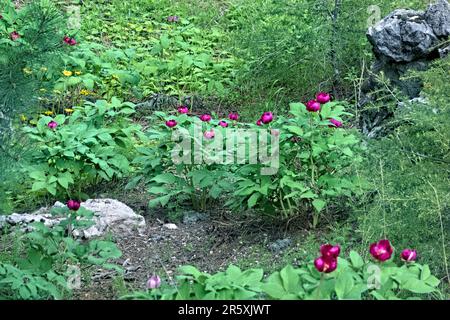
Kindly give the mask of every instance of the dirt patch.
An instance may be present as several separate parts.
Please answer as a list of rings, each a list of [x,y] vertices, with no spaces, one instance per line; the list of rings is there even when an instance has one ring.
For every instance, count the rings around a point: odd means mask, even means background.
[[[211,273],[225,269],[229,264],[235,264],[244,268],[255,267],[262,267],[266,270],[274,268],[285,263],[297,263],[305,257],[307,251],[301,249],[307,232],[296,226],[291,227],[286,230],[279,225],[265,221],[247,218],[242,221],[231,220],[221,215],[221,217],[189,224],[177,223],[177,229],[169,229],[164,226],[164,222],[154,217],[148,219],[147,234],[140,236],[126,237],[115,239],[124,255],[116,263],[122,265],[126,273],[122,276],[116,273],[92,268],[85,275],[85,280],[82,288],[74,293],[74,299],[116,299],[125,294],[135,290],[144,290],[147,279],[153,274],[157,274],[167,281],[174,277],[179,266],[188,264],[193,265],[203,271]],[[269,245],[273,240],[288,237],[292,240],[291,246],[286,250],[279,252],[272,252]]]

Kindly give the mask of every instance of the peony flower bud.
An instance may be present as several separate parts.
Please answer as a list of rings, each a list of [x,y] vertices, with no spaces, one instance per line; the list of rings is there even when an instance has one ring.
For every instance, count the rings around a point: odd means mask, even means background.
[[[47,124],[48,128],[49,128],[53,130],[54,129],[59,125],[54,121],[51,121]]]
[[[229,125],[225,120],[224,122],[223,120],[219,122],[219,124],[220,126],[225,128],[229,126]]]
[[[390,259],[392,255],[393,251],[393,249],[389,241],[390,240],[384,239],[370,245],[370,254],[377,260],[383,262]]]
[[[204,137],[209,140],[214,138],[215,137],[215,133],[213,129],[209,130],[211,131],[207,131],[204,133]]]
[[[329,94],[324,92],[319,92],[316,96],[316,101],[322,104],[328,103],[331,99],[331,98]]]
[[[239,116],[237,112],[234,112],[230,113],[228,117],[230,120],[237,121],[239,118]]]
[[[172,128],[176,126],[177,125],[177,121],[172,119],[173,120],[170,120],[166,121],[166,126],[170,128]]]
[[[271,122],[272,122],[273,118],[273,116],[272,112],[264,112],[261,118],[262,123],[267,124]]]
[[[262,126],[262,121],[260,118],[256,123],[257,126]]]
[[[78,211],[80,207],[80,202],[75,200],[70,200],[67,202],[67,206],[70,210],[74,211]]]
[[[329,126],[332,127],[336,127],[338,128],[342,126],[342,122],[341,122],[337,120],[332,118],[332,119],[329,120],[332,125]]]
[[[178,112],[182,114],[186,114],[190,111],[189,110],[187,106],[179,106],[178,108]]]
[[[200,116],[200,120],[204,122],[208,122],[211,121],[212,118],[211,117],[209,114],[204,114]]]
[[[320,103],[315,100],[309,100],[306,105],[306,109],[310,112],[316,112],[320,111],[321,107]]]
[[[401,253],[401,259],[406,262],[413,262],[415,261],[417,257],[417,253],[416,250],[412,249],[404,249]]]
[[[150,289],[155,289],[160,287],[161,285],[161,280],[159,276],[155,275],[154,275],[150,277],[147,282],[147,288]]]

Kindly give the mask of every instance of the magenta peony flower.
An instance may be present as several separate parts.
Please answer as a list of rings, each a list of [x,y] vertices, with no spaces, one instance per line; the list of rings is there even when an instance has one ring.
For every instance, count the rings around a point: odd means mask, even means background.
[[[230,113],[228,117],[230,120],[237,121],[239,118],[239,116],[237,112],[234,112]]]
[[[273,116],[272,112],[264,112],[261,118],[262,123],[267,124],[273,121]]]
[[[328,103],[331,99],[331,98],[329,94],[324,92],[319,92],[316,96],[316,101],[322,104]]]
[[[306,109],[310,112],[316,112],[320,111],[321,107],[320,103],[315,100],[309,100],[306,105]]]
[[[20,38],[20,34],[16,31],[14,31],[10,33],[10,37],[12,41],[14,41]]]
[[[182,114],[186,114],[190,111],[189,110],[187,106],[179,106],[178,108],[178,112]]]
[[[77,41],[73,38],[66,36],[63,39],[63,41],[67,44],[71,46],[73,46],[77,44]]]
[[[340,252],[340,246],[338,245],[334,246],[330,244],[325,244],[320,246],[320,251],[323,257],[333,258],[337,258],[339,256]]]
[[[161,285],[161,280],[159,276],[155,275],[154,275],[150,277],[147,282],[147,288],[150,289],[155,289],[160,287]]]
[[[200,116],[200,120],[206,122],[212,121],[210,120],[212,119],[211,116],[209,114],[204,114]]]
[[[49,128],[53,130],[54,129],[59,125],[54,121],[51,121],[47,124],[48,128]]]
[[[213,129],[209,130],[211,131],[205,131],[204,136],[205,138],[209,140],[214,138],[215,137],[215,133]]]
[[[413,262],[415,261],[417,257],[417,253],[416,250],[412,249],[404,249],[401,254],[401,259],[406,262]]]
[[[80,207],[80,202],[75,200],[70,200],[67,202],[67,206],[70,210],[74,211],[78,211]]]
[[[261,119],[259,119],[256,123],[257,126],[262,126],[262,124],[263,124]]]
[[[377,260],[382,262],[387,260],[391,258],[393,252],[393,248],[392,248],[390,243],[388,239],[384,239],[370,245],[370,254]]]
[[[322,256],[314,260],[314,262],[315,268],[320,272],[326,273],[330,273],[337,269],[337,260],[338,259],[330,257]]]
[[[224,122],[223,120],[219,122],[219,124],[220,126],[225,128],[229,126],[229,125],[225,120]]]
[[[172,128],[176,126],[177,124],[176,120],[172,120],[174,119],[166,121],[166,126],[170,128]]]
[[[332,119],[329,120],[332,125],[329,126],[332,127],[336,127],[338,128],[342,126],[342,122],[341,122],[337,120],[332,118]]]

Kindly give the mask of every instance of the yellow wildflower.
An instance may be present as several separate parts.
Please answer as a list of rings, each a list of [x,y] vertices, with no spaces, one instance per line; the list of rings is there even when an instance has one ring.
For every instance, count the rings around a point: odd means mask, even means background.
[[[20,120],[24,122],[26,122],[27,121],[27,117],[23,114],[20,115]]]
[[[23,71],[24,73],[29,75],[32,74],[32,70],[29,68],[24,68]]]
[[[75,71],[76,76],[77,75],[81,75],[83,73],[80,71]]]
[[[70,108],[65,108],[64,111],[69,114],[74,112],[74,110]]]
[[[44,114],[48,116],[49,116],[53,115],[53,111],[49,110],[47,111],[45,111]]]
[[[28,122],[32,125],[37,125],[37,121],[33,120],[31,120]]]
[[[73,73],[71,71],[65,70],[63,72],[64,76],[68,77],[72,76]]]
[[[48,68],[44,67],[42,67],[39,69],[43,72],[49,71],[48,70]]]
[[[44,93],[48,91],[44,88],[41,88],[39,91],[42,93]]]
[[[90,94],[90,92],[88,90],[84,89],[83,88],[80,92],[81,95],[85,95],[86,96]]]

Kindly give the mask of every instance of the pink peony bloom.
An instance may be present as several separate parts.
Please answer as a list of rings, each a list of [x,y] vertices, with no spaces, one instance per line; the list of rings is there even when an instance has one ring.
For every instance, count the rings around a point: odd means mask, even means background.
[[[273,116],[272,112],[264,112],[261,118],[262,123],[267,124],[273,121]]]
[[[190,111],[189,110],[187,106],[179,106],[178,108],[178,112],[182,114],[186,114]]]
[[[330,244],[325,244],[320,246],[320,251],[323,257],[337,258],[339,256],[340,252],[340,246],[338,245],[334,246]]]
[[[80,207],[80,205],[81,205],[79,201],[74,200],[70,200],[67,202],[67,206],[70,210],[74,211],[78,211]]]
[[[315,100],[309,100],[306,105],[306,109],[310,112],[316,112],[320,111],[321,107],[320,103]]]
[[[147,288],[150,289],[155,289],[160,287],[161,285],[161,280],[159,276],[155,275],[154,275],[150,277],[147,282]]]
[[[230,120],[237,121],[239,118],[239,116],[237,112],[234,112],[230,113],[228,117]]]
[[[377,260],[383,262],[390,259],[392,255],[393,251],[393,249],[389,241],[390,240],[384,239],[370,245],[370,254]]]
[[[335,258],[323,256],[316,259],[315,258],[314,264],[316,269],[320,272],[326,273],[330,273],[337,269],[337,259]]]
[[[200,120],[206,122],[212,121],[210,120],[212,119],[211,116],[209,114],[204,114],[200,116]]]
[[[173,120],[170,120],[166,121],[166,126],[170,128],[172,128],[176,126],[177,125],[177,121],[172,119]]]
[[[213,129],[209,130],[211,131],[207,131],[204,133],[204,137],[209,140],[214,138],[215,137],[215,133]]]
[[[225,128],[229,126],[229,125],[225,120],[224,122],[223,120],[219,122],[219,124],[220,126]]]
[[[328,103],[331,99],[330,95],[327,93],[323,92],[319,92],[316,96],[316,101],[322,104]]]
[[[53,130],[54,129],[59,125],[54,121],[51,121],[47,124],[48,128],[49,128]]]
[[[412,249],[404,249],[401,254],[401,259],[404,261],[409,262],[413,262],[415,261],[417,257],[417,253],[416,250]]]

